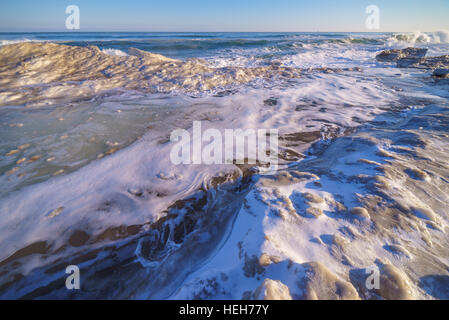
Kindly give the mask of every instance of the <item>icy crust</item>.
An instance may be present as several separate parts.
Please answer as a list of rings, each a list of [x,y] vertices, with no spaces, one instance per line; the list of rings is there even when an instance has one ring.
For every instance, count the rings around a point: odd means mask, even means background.
[[[216,70],[208,67],[196,60],[191,60],[186,62],[139,50],[134,48],[130,48],[127,55],[113,55],[103,52],[96,46],[80,47],[62,45],[50,43],[27,43],[5,45],[0,48],[1,82],[2,89],[1,100],[1,105],[31,103],[46,98],[63,98],[69,96],[73,99],[91,97],[112,89],[132,89],[149,92],[171,92],[179,90],[186,92],[198,90],[209,90],[215,87],[223,87],[236,82],[245,83],[257,77],[267,76],[277,67],[252,69],[237,68]]]
[[[167,160],[172,143],[166,147],[171,131],[178,128],[191,129],[193,121],[202,121],[206,130],[208,125],[221,130],[228,129],[279,129],[284,152],[281,156],[283,162],[300,159],[306,144],[318,139],[328,139],[346,132],[390,108],[401,107],[395,91],[359,72],[324,74],[318,73],[294,80],[288,87],[282,86],[261,89],[243,88],[237,91],[221,95],[196,98],[183,95],[141,94],[133,91],[90,100],[56,104],[51,106],[36,108],[8,107],[0,110],[3,121],[0,126],[0,133],[5,139],[0,142],[0,197],[27,186],[73,172],[95,160],[107,158],[136,141],[145,134],[148,140],[155,140],[148,146],[141,146],[133,157],[152,161],[152,155],[164,154]],[[121,172],[128,171],[122,167]],[[127,157],[126,151],[122,156]]]
[[[114,51],[102,51],[96,46],[80,47],[48,43],[23,42],[0,47],[0,106],[23,104],[35,105],[48,103],[50,99],[57,100],[75,100],[91,98],[114,89],[136,90],[142,92],[168,92],[199,93],[256,81],[278,77],[289,79],[299,77],[302,69],[291,67],[282,67],[279,62],[274,62],[269,65],[251,68],[241,67],[230,67],[215,68],[208,66],[206,62],[199,59],[192,59],[185,61],[176,60],[161,55],[143,51],[135,48],[130,48],[127,54]],[[316,71],[334,72],[328,68],[320,68]]]
[[[70,174],[50,175],[46,181],[26,187],[19,183],[45,169],[47,157],[55,157],[54,162],[62,161],[59,156],[69,157],[80,152],[77,148],[80,140],[104,139],[104,126],[110,126],[118,131],[116,122],[101,121],[100,132],[90,131],[98,124],[90,120],[75,123],[63,141],[57,134],[55,138],[66,146],[56,145],[54,150],[39,150],[42,144],[35,134],[30,141],[19,130],[20,140],[4,142],[15,145],[3,147],[2,164],[6,169],[0,180],[8,196],[0,202],[1,211],[5,218],[2,225],[7,231],[11,225],[21,225],[19,235],[25,239],[23,243],[11,232],[2,232],[2,240],[11,237],[17,247],[6,246],[1,258],[7,256],[26,244],[38,240],[42,236],[59,235],[44,230],[56,220],[60,230],[64,229],[61,224],[74,225],[85,215],[87,220],[97,218],[88,211],[115,212],[109,216],[100,214],[102,223],[91,223],[102,227],[114,225],[140,223],[147,218],[157,217],[165,206],[195,190],[216,174],[235,170],[234,165],[173,165],[170,160],[170,151],[174,144],[169,139],[171,131],[181,128],[192,131],[192,121],[202,120],[202,129],[214,128],[219,130],[273,128],[279,129],[282,164],[301,159],[309,144],[320,139],[329,140],[371,119],[388,107],[399,103],[393,91],[357,73],[349,75],[326,74],[299,80],[299,87],[277,88],[269,90],[247,90],[231,96],[202,98],[137,96],[100,100],[95,112],[102,113],[110,112],[121,119],[128,112],[127,106],[142,106],[153,111],[151,125],[145,135],[127,147],[121,144],[110,146],[105,150],[93,150],[93,158],[97,160]],[[17,164],[23,157],[29,159],[36,155],[43,155],[31,163],[26,162]],[[30,222],[34,233],[22,232]],[[37,219],[43,224],[40,229],[29,217]],[[61,207],[65,209],[56,216],[50,213]],[[338,94],[329,93],[336,86],[342,88]],[[41,140],[49,139],[48,133],[44,132]],[[22,144],[30,144],[25,150],[19,149]],[[77,107],[67,109],[71,113],[76,112]],[[59,219],[42,219],[49,215]],[[33,127],[33,123],[27,124],[22,128]],[[371,105],[368,113],[364,105]],[[345,113],[337,112],[343,106]],[[11,186],[18,189],[11,193]],[[134,194],[142,194],[139,200]],[[21,219],[29,223],[20,224]],[[121,107],[121,113],[115,112]],[[9,154],[16,149],[17,153]]]
[[[172,298],[179,299],[199,298],[206,299],[449,299],[449,237],[449,219],[447,208],[449,201],[449,166],[447,160],[449,136],[446,130],[449,120],[449,107],[445,104],[428,106],[402,119],[396,115],[394,124],[385,125],[380,119],[371,128],[337,139],[311,160],[305,160],[271,177],[261,177],[245,199],[227,243],[214,255],[206,265],[191,276]],[[373,267],[380,272],[380,288],[367,289],[366,281]]]
[[[7,188],[15,187],[17,191],[5,193],[0,202],[0,212],[3,222],[0,230],[2,254],[0,258],[2,297],[77,297],[67,293],[61,279],[65,276],[64,267],[70,264],[80,264],[89,292],[78,293],[80,297],[164,298],[170,296],[182,283],[185,277],[203,263],[229,233],[243,200],[237,193],[242,192],[242,197],[247,196],[239,185],[246,169],[228,165],[172,165],[168,158],[173,144],[169,142],[170,131],[176,128],[191,130],[192,120],[202,120],[203,130],[214,128],[221,130],[228,128],[278,128],[280,133],[281,166],[304,158],[311,143],[320,140],[326,143],[371,119],[399,101],[393,91],[357,72],[346,74],[319,74],[298,80],[295,86],[262,90],[250,89],[222,97],[166,97],[164,103],[156,106],[154,111],[162,115],[151,122],[151,129],[142,137],[128,146],[117,145],[109,152],[102,157],[72,172],[51,177],[43,182],[27,186],[19,185],[23,174],[46,164],[45,157],[30,164],[15,162],[25,156],[24,151],[0,158],[17,171],[1,176],[2,184]],[[125,116],[132,104],[153,109],[155,96],[124,96],[122,102],[116,97],[99,101],[98,113],[109,110],[121,117]],[[66,140],[71,147],[63,148],[66,156],[75,151],[77,131],[73,131]],[[29,142],[33,154],[43,154],[34,148],[40,145],[34,141],[21,141],[18,145]],[[227,192],[216,191],[217,185],[231,183]],[[209,225],[222,221],[218,217],[227,218],[213,233]],[[7,142],[13,146],[3,148],[5,154],[18,148],[12,140]],[[101,272],[113,267],[117,272],[107,276]],[[206,213],[205,224],[195,223]],[[336,94],[329,93],[337,86],[342,89]],[[159,281],[159,276],[166,273],[167,277]],[[207,234],[217,236],[213,242]],[[76,112],[79,108],[69,108],[70,112]],[[118,282],[121,289],[112,289]],[[368,113],[364,105],[372,106]],[[344,107],[345,113],[337,112]],[[74,126],[78,130],[85,126]],[[96,286],[105,288],[97,291]],[[33,125],[26,123],[24,128]]]

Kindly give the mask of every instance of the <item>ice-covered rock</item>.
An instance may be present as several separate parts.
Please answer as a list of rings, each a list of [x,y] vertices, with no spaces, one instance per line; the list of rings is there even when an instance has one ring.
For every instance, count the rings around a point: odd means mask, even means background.
[[[397,268],[390,264],[383,264],[380,268],[380,285],[378,290],[375,291],[383,298],[390,300],[406,300],[413,299],[409,282],[407,275]]]
[[[376,56],[376,60],[383,62],[394,62],[405,58],[414,59],[418,59],[423,58],[426,54],[428,50],[428,49],[415,48],[409,47],[410,48],[402,49],[397,49],[387,50],[383,51]]]
[[[271,280],[267,278],[263,282],[256,290],[254,295],[256,300],[292,300],[289,288],[284,284],[280,281]]]
[[[352,284],[340,278],[318,261],[304,264],[306,276],[300,281],[301,285],[304,290],[303,299],[312,300],[356,300],[360,299],[356,290]]]

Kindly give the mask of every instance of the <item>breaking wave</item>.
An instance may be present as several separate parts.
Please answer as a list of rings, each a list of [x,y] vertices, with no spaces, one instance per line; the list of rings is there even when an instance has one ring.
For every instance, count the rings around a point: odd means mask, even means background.
[[[11,44],[15,44],[29,42],[48,42],[47,40],[43,40],[29,39],[25,38],[23,39],[5,40],[0,40],[0,46],[8,45]]]
[[[115,49],[102,49],[101,51],[106,54],[114,56],[127,56],[127,54],[121,50]]]
[[[130,47],[127,54],[117,49],[100,49],[95,46],[72,46],[50,43],[38,43],[24,42],[0,47],[0,64],[5,66],[0,72],[0,84],[2,88],[0,95],[0,105],[23,104],[34,104],[44,99],[85,99],[114,90],[134,90],[147,93],[169,93],[180,92],[199,95],[236,87],[244,84],[257,83],[274,79],[286,79],[299,78],[304,71],[296,66],[283,66],[277,61],[268,61],[265,65],[253,67],[239,66],[214,67],[204,60],[200,59],[178,60]],[[329,72],[342,71],[347,69],[334,70],[321,68],[307,71]]]
[[[391,44],[398,43],[405,43],[409,44],[422,43],[433,43],[431,44],[449,43],[449,31],[443,30],[429,33],[425,33],[418,31],[411,33],[406,33],[396,34],[388,38],[387,42]]]

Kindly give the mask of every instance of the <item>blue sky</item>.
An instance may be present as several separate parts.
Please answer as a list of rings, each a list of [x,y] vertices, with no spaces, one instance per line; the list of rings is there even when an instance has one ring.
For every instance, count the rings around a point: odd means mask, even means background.
[[[369,5],[377,5],[380,9],[380,31],[426,31],[449,30],[449,0],[368,0],[314,0],[310,1],[292,0],[223,0],[219,1],[209,0],[129,0],[125,1],[109,0],[84,0],[56,1],[17,0],[13,1],[2,1],[0,5],[0,31],[65,31],[65,8],[72,4],[78,5],[80,12],[81,31],[210,31],[290,31],[294,32],[307,31],[333,31],[337,32],[352,31],[373,31],[365,29],[366,14],[364,9]]]

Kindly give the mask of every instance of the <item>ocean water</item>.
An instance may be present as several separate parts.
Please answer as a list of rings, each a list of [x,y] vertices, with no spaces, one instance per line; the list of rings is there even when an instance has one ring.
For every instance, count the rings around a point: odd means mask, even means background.
[[[10,44],[24,41],[41,42],[45,41],[76,46],[84,46],[93,45],[112,54],[126,53],[130,47],[164,55],[168,57],[184,59],[189,58],[202,58],[223,63],[222,59],[234,59],[233,63],[243,62],[244,60],[268,60],[282,57],[286,58],[309,52],[314,49],[340,49],[344,48],[362,51],[370,51],[380,47],[404,47],[412,45],[420,47],[427,47],[431,45],[430,52],[444,53],[449,42],[449,35],[447,31],[439,31],[432,33],[423,33],[419,32],[399,34],[395,33],[174,33],[162,32],[158,33],[138,32],[127,33],[123,32],[116,33],[108,32],[78,32],[66,33],[62,32],[48,33],[0,33],[0,44]],[[318,59],[313,59],[317,64],[325,62]],[[336,55],[335,60],[344,58]]]
[[[305,275],[313,262],[324,266],[327,281],[322,286],[332,286],[336,279],[348,287],[346,298],[449,298],[449,160],[449,83],[435,80],[427,69],[397,69],[394,63],[378,62],[374,57],[383,50],[411,47],[428,48],[427,56],[449,55],[449,32],[441,31],[432,33],[77,33],[0,33],[0,298],[30,298],[229,299],[258,298],[268,282],[288,292],[292,298],[306,298],[313,289],[318,298],[329,298],[318,283],[307,283]],[[172,164],[170,133],[179,128],[192,131],[193,121],[201,121],[203,129],[278,129],[280,137],[279,171],[266,177],[246,165]],[[385,271],[382,286],[398,290],[365,291],[360,274],[373,265]],[[66,266],[77,265],[81,270],[81,290],[65,289]]]

